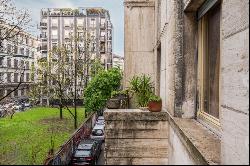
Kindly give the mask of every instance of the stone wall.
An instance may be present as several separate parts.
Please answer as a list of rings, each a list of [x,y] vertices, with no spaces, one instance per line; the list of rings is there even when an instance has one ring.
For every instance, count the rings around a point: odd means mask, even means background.
[[[125,0],[124,8],[125,12],[125,59],[124,82],[126,88],[130,79],[135,75],[142,74],[142,73],[150,75],[154,82],[155,70],[156,62],[155,62],[153,50],[154,46],[154,34],[155,30],[154,17],[154,0]]]
[[[206,0],[156,0],[153,7],[138,7],[125,9],[125,47],[125,63],[127,63],[127,72],[124,78],[128,78],[136,73],[152,73],[158,93],[163,100],[163,110],[169,112],[171,116],[180,117],[180,121],[193,119],[197,124],[203,120],[197,120],[197,96],[198,30],[197,11]],[[195,136],[191,135],[182,140],[180,136],[171,126],[167,131],[169,138],[168,160],[170,164],[199,164],[199,160],[194,160],[197,155],[194,151],[198,153],[203,159],[209,163],[232,164],[249,164],[249,0],[223,0],[221,4],[222,8],[221,15],[221,33],[220,86],[220,116],[219,121],[220,125],[219,129],[215,131],[206,121],[202,122],[202,127],[200,133],[199,144],[192,149],[188,148],[186,142],[195,145]],[[147,47],[141,46],[148,54],[150,58],[146,62],[140,59],[136,52],[130,50],[137,50],[137,45],[133,42],[141,42],[142,39],[147,41],[142,41],[148,44]],[[202,143],[207,137],[206,133],[211,132],[217,132],[216,136],[210,135],[212,141],[216,139],[216,145],[206,147],[212,143]],[[142,31],[137,27],[140,25],[152,25]],[[190,134],[192,129],[187,127],[186,134]],[[147,65],[148,68],[140,67],[142,63]],[[150,17],[149,10],[156,13]],[[135,24],[135,30],[132,30],[132,24]],[[133,38],[135,32],[140,35]],[[217,156],[213,156],[212,152],[216,152]],[[142,0],[139,2],[151,2]],[[154,49],[151,53],[149,48]],[[147,24],[143,23],[144,18]],[[146,35],[146,32],[151,33]],[[131,159],[130,164],[133,163]]]
[[[221,59],[221,76],[220,83],[221,81],[220,102],[221,107],[220,110],[220,119],[222,127],[222,164],[249,164],[249,0],[241,0],[237,1],[233,0],[224,0],[222,4],[222,19],[221,24],[222,28]]]
[[[129,110],[108,110],[104,112],[105,124],[105,164],[110,165],[150,165],[148,164],[157,165],[168,165],[168,123],[167,121],[168,117],[166,112],[154,113],[148,111],[136,110],[131,109]]]
[[[181,112],[182,92],[182,75],[181,75],[183,68],[183,60],[182,51],[183,47],[182,42],[183,42],[182,33],[183,26],[182,13],[182,1],[161,1],[161,5],[159,13],[160,21],[158,29],[159,33],[155,36],[158,40],[156,41],[160,42],[161,48],[161,60],[160,89],[160,95],[163,100],[163,106],[164,110],[168,110],[172,115],[181,116]],[[156,47],[159,43],[155,43]]]
[[[220,82],[220,120],[221,127],[219,135],[221,138],[221,163],[224,164],[238,163],[245,164],[249,163],[249,71],[249,1],[245,0],[223,0],[222,4],[221,29],[221,59]],[[163,100],[163,108],[172,115],[184,118],[196,118],[197,72],[198,22],[196,16],[198,8],[204,3],[204,0],[184,0],[181,4],[181,0],[169,1],[165,5],[162,0],[158,9],[156,18],[160,17],[160,23],[157,22],[159,33],[155,36],[160,42],[154,44],[161,47],[161,55],[160,94]],[[170,161],[178,158],[176,151],[180,151],[183,146],[176,140],[170,139],[170,143],[174,147],[170,151]],[[167,25],[163,28],[164,23]],[[157,56],[156,50],[154,55]]]
[[[185,146],[182,142],[179,137],[171,126],[169,128],[169,164],[172,165],[196,165],[196,163],[190,154]]]

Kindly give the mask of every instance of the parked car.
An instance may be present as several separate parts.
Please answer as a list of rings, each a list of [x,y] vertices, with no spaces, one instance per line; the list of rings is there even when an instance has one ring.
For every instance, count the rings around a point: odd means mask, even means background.
[[[104,125],[100,125],[96,124],[93,129],[91,133],[90,138],[96,140],[104,142],[105,138],[104,133]]]
[[[16,104],[12,106],[12,108],[15,112],[19,112],[22,111],[22,106],[20,105],[16,105]]]
[[[25,102],[24,105],[26,107],[31,107],[31,104],[27,102]]]
[[[104,117],[103,116],[99,116],[97,120],[96,121],[96,125],[105,125]]]
[[[96,165],[99,155],[100,157],[101,149],[101,142],[99,141],[94,140],[90,139],[88,139],[80,142],[74,153],[71,161],[72,165]]]

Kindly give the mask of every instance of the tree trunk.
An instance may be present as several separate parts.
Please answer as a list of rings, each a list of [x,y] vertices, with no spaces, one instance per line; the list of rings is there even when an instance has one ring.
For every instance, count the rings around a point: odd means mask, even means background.
[[[63,119],[62,109],[62,105],[60,105],[60,119]]]

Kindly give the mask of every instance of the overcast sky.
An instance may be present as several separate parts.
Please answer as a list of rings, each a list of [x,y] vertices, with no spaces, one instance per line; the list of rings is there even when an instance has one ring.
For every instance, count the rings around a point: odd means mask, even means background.
[[[112,22],[114,26],[114,47],[113,52],[118,55],[123,56],[124,54],[124,15],[123,4],[123,0],[14,0],[15,3],[18,8],[27,8],[31,13],[33,21],[37,25],[40,20],[40,9],[43,8],[60,8],[81,7],[102,7],[110,11],[111,19]]]

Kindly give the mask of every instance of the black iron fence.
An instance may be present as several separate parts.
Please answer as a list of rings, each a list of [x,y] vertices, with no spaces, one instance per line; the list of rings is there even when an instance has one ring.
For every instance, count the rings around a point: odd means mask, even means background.
[[[75,148],[79,143],[82,140],[89,137],[90,134],[93,127],[94,127],[96,118],[97,118],[97,114],[96,113],[92,113],[78,129],[78,130],[74,132],[68,141],[64,143],[61,147],[54,155],[48,156],[49,157],[45,160],[44,165],[67,165],[70,163],[71,157],[74,152]]]

